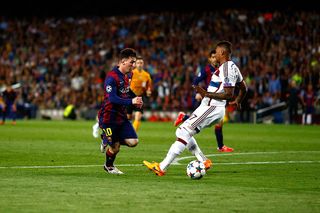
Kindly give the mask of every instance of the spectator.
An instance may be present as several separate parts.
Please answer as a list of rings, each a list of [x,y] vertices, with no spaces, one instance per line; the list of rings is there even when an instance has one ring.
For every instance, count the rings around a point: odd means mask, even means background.
[[[297,123],[298,107],[298,103],[302,104],[303,102],[300,96],[300,91],[296,84],[296,81],[292,80],[290,83],[290,86],[288,94],[288,106],[289,118],[289,122],[290,124],[295,123]]]
[[[313,116],[315,111],[316,95],[314,91],[313,92],[313,88],[312,84],[307,85],[307,89],[302,91],[302,98],[303,102],[304,110],[302,118],[302,124],[312,124],[313,122]]]
[[[1,93],[0,100],[0,114],[2,118],[1,117],[0,125],[4,125],[7,117],[12,119],[12,124],[15,125],[16,123],[16,112],[17,108],[16,104],[17,96],[18,95],[13,89],[9,83],[9,85],[5,87],[7,88]]]
[[[206,50],[217,40],[225,39],[236,42],[234,60],[242,68],[243,78],[256,81],[252,91],[263,97],[268,89],[271,94],[281,91],[281,101],[288,101],[286,94],[288,90],[288,85],[290,78],[294,80],[299,88],[303,88],[312,83],[314,93],[319,92],[319,53],[320,41],[310,36],[319,33],[320,25],[319,16],[316,11],[299,11],[285,13],[275,10],[267,12],[230,9],[203,13],[198,12],[186,13],[162,12],[131,16],[106,17],[44,18],[36,17],[31,20],[20,18],[0,17],[0,22],[5,22],[6,26],[1,31],[1,40],[3,44],[0,49],[0,87],[9,80],[22,85],[18,92],[20,94],[30,85],[28,98],[24,97],[20,99],[22,105],[30,102],[40,109],[56,108],[61,109],[74,98],[78,100],[75,107],[80,110],[96,108],[98,100],[94,97],[101,87],[105,74],[102,70],[111,70],[114,64],[117,51],[124,46],[131,46],[138,50],[140,54],[145,56],[145,60],[150,62],[147,68],[155,81],[153,90],[157,91],[148,107],[164,110],[178,110],[177,106],[182,107],[184,111],[190,109],[190,100],[180,106],[180,97],[171,94],[181,94],[180,90],[190,90],[184,85],[193,81],[195,74],[193,70],[201,69],[207,54]],[[268,75],[275,76],[276,80],[268,79]],[[167,83],[161,84],[156,82],[160,79]],[[191,102],[193,109],[197,102]],[[110,33],[106,33],[106,29],[110,29]],[[127,34],[135,35],[128,38]]]

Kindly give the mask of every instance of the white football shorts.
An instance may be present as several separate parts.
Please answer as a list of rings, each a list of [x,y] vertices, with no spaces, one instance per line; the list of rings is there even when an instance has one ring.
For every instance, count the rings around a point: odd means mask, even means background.
[[[200,105],[191,115],[180,127],[183,128],[187,129],[191,135],[193,135],[197,133],[202,129],[211,126],[220,122],[223,118],[225,114],[225,106],[210,106]]]

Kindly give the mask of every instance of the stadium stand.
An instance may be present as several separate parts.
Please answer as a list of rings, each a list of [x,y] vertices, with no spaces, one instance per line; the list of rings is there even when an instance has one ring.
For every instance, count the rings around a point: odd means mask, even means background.
[[[296,83],[296,95],[302,98],[308,85],[312,85],[314,96],[313,103],[313,123],[319,123],[320,110],[318,106],[320,82],[319,74],[320,66],[320,41],[318,37],[320,28],[320,14],[316,11],[299,11],[259,10],[225,9],[202,12],[156,12],[128,15],[103,16],[37,17],[0,17],[0,88],[10,82],[21,85],[17,90],[19,94],[18,101],[21,117],[39,118],[39,112],[54,112],[55,116],[70,103],[74,105],[79,115],[86,115],[86,119],[94,118],[94,111],[98,109],[102,96],[102,85],[105,74],[115,63],[116,53],[124,47],[134,47],[146,60],[146,68],[152,76],[154,83],[154,93],[147,103],[146,110],[152,112],[160,111],[165,112],[192,111],[197,105],[191,85],[192,80],[205,65],[207,54],[218,40],[230,40],[234,46],[233,60],[239,65],[249,89],[243,111],[237,114],[231,122],[254,122],[253,112],[284,102],[288,104],[292,94],[291,81]],[[287,109],[279,114],[281,122],[300,122],[295,118],[290,120]],[[298,105],[298,113],[291,116],[302,116],[304,109],[304,102]],[[32,113],[24,114],[26,106],[31,106]]]

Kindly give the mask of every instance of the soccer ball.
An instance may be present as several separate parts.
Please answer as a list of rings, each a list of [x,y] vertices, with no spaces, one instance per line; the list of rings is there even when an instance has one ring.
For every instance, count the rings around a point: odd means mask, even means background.
[[[197,160],[192,160],[187,166],[186,172],[188,177],[189,176],[192,179],[201,179],[206,173],[205,165],[201,161]]]

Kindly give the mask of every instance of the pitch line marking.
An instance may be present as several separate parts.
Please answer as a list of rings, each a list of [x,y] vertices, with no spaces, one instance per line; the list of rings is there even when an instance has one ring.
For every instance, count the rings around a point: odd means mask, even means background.
[[[303,164],[320,163],[320,161],[268,161],[264,162],[240,162],[218,163],[214,163],[214,165],[253,165],[274,164]],[[62,166],[56,165],[58,166],[0,166],[0,169],[46,169],[67,168],[80,168],[99,167],[104,165],[60,165]],[[265,154],[270,154],[291,153],[304,153],[307,151],[289,151],[287,152],[259,152],[237,153],[233,153],[213,154],[209,154],[205,156],[216,156],[237,155],[244,155]],[[184,156],[186,157],[177,158],[175,162],[172,163],[172,165],[183,165],[179,163],[179,161],[187,159],[194,158],[194,156]],[[143,164],[117,164],[117,166],[122,167],[128,167],[143,166]],[[307,152],[312,152],[316,153],[320,152],[320,151],[309,151]]]
[[[228,153],[210,154],[205,155],[208,156],[212,156],[216,157],[223,156],[228,156],[247,155],[254,155],[277,154],[290,153],[288,154],[304,153],[308,152],[309,153],[315,152],[313,153],[319,153],[320,151],[283,151],[281,152],[256,152],[238,153]],[[179,157],[174,160],[173,163],[178,164],[179,164],[179,161],[187,159],[196,158],[193,156],[187,156],[183,157]]]
[[[265,162],[240,162],[220,163],[214,163],[214,165],[255,165],[274,164],[305,164],[320,163],[320,161],[269,161]],[[62,166],[8,166],[0,167],[0,169],[50,169],[69,168],[82,168],[97,167],[101,167],[104,165],[66,165]],[[136,167],[143,166],[143,164],[118,164],[115,166],[124,167]],[[184,165],[179,163],[174,163],[171,165],[179,166]]]

